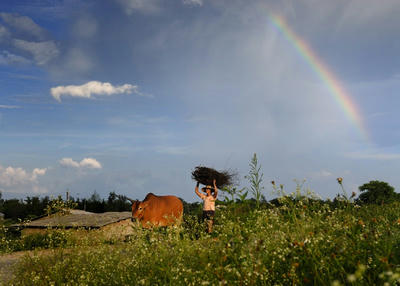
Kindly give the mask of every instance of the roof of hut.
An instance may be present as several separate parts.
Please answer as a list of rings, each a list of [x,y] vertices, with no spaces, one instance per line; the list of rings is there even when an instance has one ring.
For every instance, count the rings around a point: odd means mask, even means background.
[[[28,223],[19,224],[13,226],[18,226],[26,228],[47,228],[52,227],[75,228],[99,228],[109,224],[119,222],[119,221],[131,218],[131,212],[115,212],[95,213],[87,212],[80,210],[70,210],[68,214],[63,215],[58,213],[52,215],[39,218]]]

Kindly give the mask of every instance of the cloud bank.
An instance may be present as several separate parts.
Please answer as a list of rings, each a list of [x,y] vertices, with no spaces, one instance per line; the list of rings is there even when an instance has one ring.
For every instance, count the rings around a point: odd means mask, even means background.
[[[165,4],[163,1],[159,0],[115,0],[121,7],[127,15],[131,15],[136,12],[139,12],[145,14],[155,14],[160,12]],[[193,6],[203,6],[203,0],[182,0],[182,4],[184,5]]]
[[[24,64],[28,64],[32,62],[30,60],[23,57],[9,52],[9,51],[4,50],[0,52],[0,65],[12,65],[17,64],[15,65]]]
[[[9,187],[21,184],[33,183],[37,183],[37,180],[38,176],[42,176],[46,174],[47,168],[39,169],[41,168],[36,168],[30,173],[20,167],[16,168],[10,166],[6,168],[5,168],[0,165],[0,185]]]
[[[0,105],[0,109],[19,109],[20,107],[21,106],[11,105]]]
[[[203,0],[182,0],[182,2],[184,5],[197,6],[202,6],[203,4]]]
[[[97,159],[91,158],[85,158],[83,159],[79,162],[75,161],[71,158],[64,158],[59,161],[61,165],[65,167],[80,168],[97,169],[101,169],[102,167],[101,163],[96,160]]]
[[[0,13],[0,16],[3,21],[11,28],[17,31],[18,32],[26,33],[31,35],[37,39],[41,40],[45,38],[47,33],[45,30],[38,25],[30,18],[26,16],[22,16],[17,14],[4,13]]]
[[[128,84],[118,86],[114,86],[107,82],[91,81],[87,83],[82,85],[77,85],[59,86],[51,88],[50,93],[57,101],[61,102],[61,96],[67,96],[85,98],[92,98],[92,95],[103,95],[126,94],[135,93],[140,94],[137,90],[139,86]]]
[[[127,15],[131,15],[132,14],[136,11],[141,12],[146,14],[150,14],[159,12],[160,8],[160,0],[116,0],[116,1],[124,10]]]
[[[37,65],[43,65],[49,62],[55,58],[59,55],[59,51],[56,45],[53,41],[47,41],[37,42],[27,41],[18,39],[14,39],[14,46],[23,51],[30,53],[34,59]]]
[[[48,169],[46,168],[34,168],[32,172],[29,172],[24,169],[19,167],[15,168],[10,166],[8,167],[4,167],[0,165],[0,188],[7,192],[18,193],[24,192],[24,193],[32,191],[35,193],[44,193],[48,190],[39,186],[38,178],[45,175]]]
[[[392,160],[396,160],[396,161],[400,159],[400,155],[399,153],[381,152],[369,151],[365,151],[367,152],[353,152],[345,154],[345,156],[352,159],[371,160],[380,160],[385,161]]]
[[[29,17],[17,14],[5,13],[0,13],[0,49],[2,49],[0,53],[0,64],[12,65],[15,64],[31,64],[33,63],[39,66],[43,66],[48,64],[60,55],[60,51],[55,41],[50,36],[48,32],[37,24]]]

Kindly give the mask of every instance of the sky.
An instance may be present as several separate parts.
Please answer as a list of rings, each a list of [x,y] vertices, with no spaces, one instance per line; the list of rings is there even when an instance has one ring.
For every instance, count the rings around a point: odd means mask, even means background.
[[[28,196],[63,196],[68,189],[73,197],[87,198],[95,191],[105,199],[111,191],[141,200],[150,192],[161,195],[176,195],[190,202],[199,200],[194,193],[195,182],[191,178],[191,172],[198,164],[221,170],[233,170],[239,173],[239,188],[250,186],[244,176],[248,174],[251,157],[256,153],[263,173],[263,195],[273,199],[271,180],[283,185],[287,193],[294,192],[297,183],[323,198],[332,198],[342,191],[335,178],[342,177],[345,191],[358,193],[358,186],[373,180],[386,181],[400,192],[400,116],[398,112],[400,84],[400,2],[396,0],[282,0],[8,0],[1,0],[0,8],[0,188],[3,198],[24,198]]]

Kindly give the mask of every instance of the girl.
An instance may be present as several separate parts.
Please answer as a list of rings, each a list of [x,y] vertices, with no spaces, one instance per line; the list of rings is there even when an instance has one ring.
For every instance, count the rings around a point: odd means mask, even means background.
[[[196,194],[204,201],[203,208],[203,220],[206,221],[207,228],[207,232],[210,233],[212,232],[212,228],[214,220],[215,210],[215,202],[217,198],[218,193],[218,189],[216,185],[216,181],[214,178],[213,183],[213,187],[209,185],[206,185],[208,186],[202,188],[202,191],[206,193],[206,195],[202,193],[199,192],[199,183],[198,181],[195,190]]]

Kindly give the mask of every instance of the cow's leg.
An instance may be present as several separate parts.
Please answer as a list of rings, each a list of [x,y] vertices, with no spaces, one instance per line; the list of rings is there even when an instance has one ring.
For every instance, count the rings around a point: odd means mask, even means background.
[[[152,227],[150,226],[152,226],[150,222],[148,221],[143,220],[142,223],[142,227],[148,229]]]

